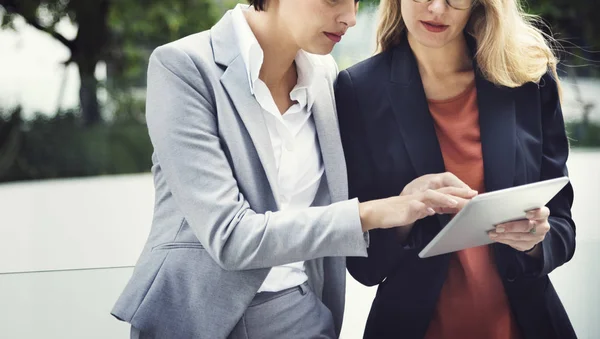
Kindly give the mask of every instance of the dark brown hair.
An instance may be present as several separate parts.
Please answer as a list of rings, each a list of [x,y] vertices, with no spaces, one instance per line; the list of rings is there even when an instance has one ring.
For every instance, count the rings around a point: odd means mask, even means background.
[[[259,11],[263,11],[266,9],[267,5],[267,0],[248,0],[249,4],[255,8],[255,10]]]

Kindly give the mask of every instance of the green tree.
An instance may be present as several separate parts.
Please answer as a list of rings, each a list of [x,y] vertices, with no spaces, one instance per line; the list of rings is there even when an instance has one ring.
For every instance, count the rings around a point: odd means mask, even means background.
[[[578,0],[529,0],[527,3],[527,8],[530,13],[540,15],[552,31],[547,30],[548,33],[552,33],[555,38],[559,41],[563,50],[561,59],[566,60],[571,64],[582,64],[591,65],[600,63],[600,21],[596,19],[597,14],[600,10],[600,1]],[[591,75],[597,68],[591,67],[579,70],[579,72],[586,72]]]
[[[206,30],[213,26],[220,15],[220,10],[214,0],[154,0],[148,1],[122,0],[114,2],[109,21],[109,26],[111,30],[114,43],[110,58],[113,73],[118,75],[112,79],[116,84],[116,88],[120,88],[138,85],[142,88],[146,83],[140,83],[144,76],[149,55],[152,49],[159,45],[169,42],[190,34]]]
[[[98,83],[94,73],[97,65],[101,60],[115,66],[115,77],[129,79],[140,73],[140,62],[153,47],[192,33],[203,30],[214,24],[218,14],[212,0],[117,0],[0,0],[0,8],[4,9],[1,28],[14,28],[13,24],[15,17],[22,17],[29,25],[47,33],[68,48],[70,55],[69,59],[64,61],[64,66],[74,63],[78,67],[81,84],[79,95],[82,120],[85,126],[94,125],[102,121],[97,95]],[[57,32],[56,27],[62,19],[67,19],[77,27],[77,33],[75,39],[69,39]]]

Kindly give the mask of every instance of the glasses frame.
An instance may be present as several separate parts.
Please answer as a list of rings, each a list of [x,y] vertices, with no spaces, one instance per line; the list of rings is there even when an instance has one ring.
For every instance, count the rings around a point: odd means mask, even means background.
[[[460,8],[453,6],[450,2],[450,0],[445,0],[446,4],[451,8],[458,10],[467,10],[471,9],[474,5],[476,1],[477,0],[471,0],[470,4],[468,7],[464,8]],[[433,0],[412,0],[416,3],[422,4],[431,2]]]

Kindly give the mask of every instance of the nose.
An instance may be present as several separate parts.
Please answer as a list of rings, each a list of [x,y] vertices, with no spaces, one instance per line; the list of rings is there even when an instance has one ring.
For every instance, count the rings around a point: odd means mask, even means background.
[[[439,14],[437,15],[444,13],[447,9],[447,5],[446,0],[433,0],[429,3],[428,8],[428,9],[431,13],[435,14]]]
[[[349,27],[352,27],[356,25],[356,16],[358,8],[358,2],[354,0],[348,0],[346,1],[347,5],[343,6],[341,14],[339,16],[338,21],[344,24]]]

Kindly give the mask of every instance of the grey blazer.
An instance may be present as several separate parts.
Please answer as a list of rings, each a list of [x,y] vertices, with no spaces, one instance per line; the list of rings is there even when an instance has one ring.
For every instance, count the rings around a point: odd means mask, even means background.
[[[259,104],[252,95],[232,24],[231,14],[227,13],[211,30],[192,35],[160,47],[152,53],[149,64],[146,113],[149,132],[154,149],[152,170],[155,188],[155,207],[151,232],[131,278],[112,311],[112,315],[157,338],[226,338],[243,314],[272,267],[304,260],[311,287],[333,314],[336,330],[339,336],[343,315],[345,288],[345,256],[367,256],[366,244],[360,223],[357,200],[347,200],[347,181],[345,164],[336,117],[332,85],[336,75],[336,66],[331,56],[313,56],[316,63],[325,68],[327,76],[321,79],[312,111],[325,169],[325,175],[312,207],[293,211],[278,211],[276,170],[268,133]]]

